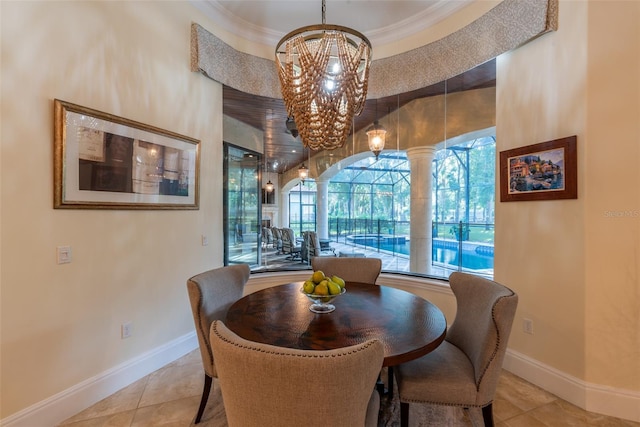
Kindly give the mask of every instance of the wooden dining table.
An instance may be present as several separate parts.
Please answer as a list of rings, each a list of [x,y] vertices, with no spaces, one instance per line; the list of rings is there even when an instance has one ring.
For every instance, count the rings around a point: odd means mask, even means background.
[[[444,340],[447,326],[445,316],[439,308],[427,300],[409,292],[388,286],[350,282],[346,283],[346,292],[331,301],[336,308],[333,312],[320,314],[309,311],[309,306],[313,303],[301,292],[302,282],[295,282],[267,288],[245,296],[229,307],[225,320],[227,327],[241,337],[251,341],[289,348],[308,350],[331,350],[361,343],[371,339],[378,339],[384,346],[384,366],[391,367],[420,357],[434,350]]]

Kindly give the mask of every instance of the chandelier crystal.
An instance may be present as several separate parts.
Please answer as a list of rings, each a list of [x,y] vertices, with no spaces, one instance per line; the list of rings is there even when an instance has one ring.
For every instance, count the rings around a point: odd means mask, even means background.
[[[363,34],[347,27],[325,24],[325,0],[322,0],[322,24],[303,27],[293,31],[280,40],[276,48],[276,63],[278,67],[281,88],[288,115],[294,118],[303,144],[313,150],[332,150],[344,146],[351,129],[353,117],[360,114],[364,107],[367,91],[369,70],[371,59],[371,43]]]

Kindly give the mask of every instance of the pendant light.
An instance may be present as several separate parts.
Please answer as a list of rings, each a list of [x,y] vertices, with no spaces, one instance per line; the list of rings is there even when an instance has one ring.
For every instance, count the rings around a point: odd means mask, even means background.
[[[305,164],[303,163],[298,170],[299,177],[301,180],[303,185],[308,176],[309,171]]]
[[[302,184],[303,186],[305,181],[309,176],[309,170],[306,166],[304,161],[298,170],[299,179],[300,177]],[[308,160],[310,163],[310,152],[308,152]]]
[[[265,186],[265,190],[269,193],[273,192],[274,188],[274,184],[272,183],[270,179],[269,180]]]
[[[271,181],[270,179],[269,179],[267,183],[265,185],[265,189],[267,193],[271,193],[274,189],[274,185]],[[268,175],[268,178],[270,178],[270,174],[269,169],[269,164],[266,160],[266,158],[265,157],[264,170]]]
[[[368,129],[366,133],[368,137],[368,145],[370,149],[374,154],[377,161],[380,153],[384,148],[385,145],[386,129],[378,123],[377,100],[376,101],[376,114],[374,124],[370,127]]]

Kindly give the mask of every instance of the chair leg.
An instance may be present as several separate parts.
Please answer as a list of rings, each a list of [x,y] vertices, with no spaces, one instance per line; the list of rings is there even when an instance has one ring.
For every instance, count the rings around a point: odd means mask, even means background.
[[[394,380],[393,367],[389,365],[388,370],[388,395],[389,399],[393,399],[394,389]]]
[[[484,423],[485,427],[494,427],[494,424],[492,410],[492,403],[489,403],[488,405],[482,408],[482,411]]]
[[[206,406],[210,392],[212,384],[212,378],[205,373],[205,378],[203,391],[199,408],[195,419],[194,424],[198,424],[200,422]]]
[[[401,412],[401,417],[400,426],[403,427],[408,427],[409,425],[409,403],[403,402],[401,402],[400,405]]]
[[[376,389],[379,394],[381,400],[384,396],[385,394],[385,386],[380,374],[378,374],[378,377],[376,383]]]

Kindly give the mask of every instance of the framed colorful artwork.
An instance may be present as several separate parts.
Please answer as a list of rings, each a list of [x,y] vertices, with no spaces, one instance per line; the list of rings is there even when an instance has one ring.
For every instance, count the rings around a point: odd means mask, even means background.
[[[500,152],[500,198],[501,202],[540,200],[571,199],[577,199],[577,136],[571,136],[554,140],[504,151]]]

